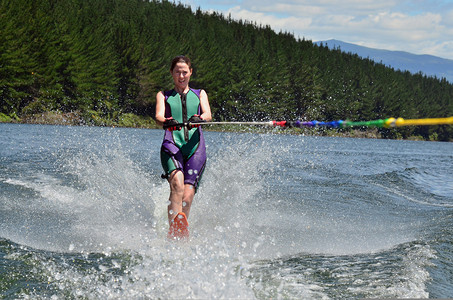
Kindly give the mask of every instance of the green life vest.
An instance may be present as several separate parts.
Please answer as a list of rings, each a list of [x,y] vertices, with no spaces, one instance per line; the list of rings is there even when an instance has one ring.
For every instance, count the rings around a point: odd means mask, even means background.
[[[165,118],[173,117],[178,123],[186,123],[190,117],[196,114],[201,114],[200,90],[189,89],[187,93],[182,95],[173,90],[165,92]],[[191,153],[184,153],[190,155],[196,148],[199,142],[200,128],[193,128],[189,130],[185,125],[181,130],[176,130],[172,132],[173,139],[178,148],[189,151]]]

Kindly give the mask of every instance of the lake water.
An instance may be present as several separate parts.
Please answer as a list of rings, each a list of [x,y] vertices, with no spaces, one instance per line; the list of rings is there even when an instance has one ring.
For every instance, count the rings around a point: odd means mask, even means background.
[[[6,299],[76,299],[221,298],[295,299],[396,298],[453,298],[453,143],[422,142],[302,136],[275,134],[270,130],[268,134],[206,132],[208,164],[193,205],[190,218],[191,238],[187,243],[166,241],[167,222],[166,209],[169,191],[168,183],[160,178],[161,172],[159,153],[163,130],[0,124],[0,295]]]

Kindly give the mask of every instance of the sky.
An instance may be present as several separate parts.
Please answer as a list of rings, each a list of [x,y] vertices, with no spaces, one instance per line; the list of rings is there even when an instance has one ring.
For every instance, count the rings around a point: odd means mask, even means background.
[[[177,2],[190,5],[193,11],[199,7],[204,11],[213,11],[220,12],[226,16],[231,15],[234,20],[247,20],[263,25],[269,25],[277,32],[282,31],[292,33],[297,38],[304,38],[313,42],[334,39],[367,47],[380,49],[404,51],[416,54],[428,54],[453,60],[453,0],[306,0],[182,0]]]

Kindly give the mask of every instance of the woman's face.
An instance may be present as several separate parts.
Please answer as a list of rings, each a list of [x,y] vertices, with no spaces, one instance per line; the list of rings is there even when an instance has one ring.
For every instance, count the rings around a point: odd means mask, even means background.
[[[172,76],[174,81],[175,87],[178,92],[185,92],[185,91],[188,86],[192,72],[192,71],[186,63],[182,62],[178,62],[172,71]]]

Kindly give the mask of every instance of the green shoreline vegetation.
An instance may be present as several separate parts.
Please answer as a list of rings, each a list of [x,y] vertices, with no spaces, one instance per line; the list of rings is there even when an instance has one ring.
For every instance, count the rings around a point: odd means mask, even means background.
[[[148,116],[141,116],[130,113],[119,114],[113,118],[102,116],[98,111],[90,111],[80,112],[80,111],[65,113],[57,111],[50,111],[39,114],[27,115],[22,119],[17,118],[19,117],[11,117],[4,114],[0,113],[0,123],[18,123],[31,124],[54,125],[83,126],[119,127],[144,128],[152,129],[158,128],[153,118]]]
[[[91,115],[85,114],[85,118],[80,112],[65,113],[57,112],[49,112],[28,116],[27,115],[23,121],[16,116],[10,117],[0,112],[0,123],[38,124],[44,125],[81,126],[121,127],[130,128],[155,129],[160,129],[153,118],[140,116],[129,113],[119,115],[116,120],[107,119],[100,117],[95,111],[91,111]],[[383,138],[377,128],[347,129],[319,128],[272,128],[260,126],[226,125],[211,125],[204,129],[209,131],[228,132],[288,134],[310,136],[348,137],[349,138],[364,138],[379,139]],[[411,136],[404,138],[397,134],[395,139],[404,139],[418,141],[426,140],[420,136]],[[431,141],[438,141],[435,135],[428,140]]]
[[[153,121],[156,91],[172,88],[168,64],[175,55],[186,54],[192,59],[195,68],[190,86],[207,90],[215,121],[310,120],[330,121],[337,120],[363,121],[394,117],[409,119],[446,117],[453,115],[453,85],[443,78],[428,77],[421,73],[415,74],[390,68],[382,64],[336,49],[332,50],[285,32],[274,32],[270,26],[232,18],[215,12],[204,12],[179,3],[166,1],[118,0],[17,0],[13,1],[0,1],[0,122],[70,125],[158,128]],[[271,129],[271,131],[297,134],[447,141],[453,141],[453,125],[436,126],[410,126],[402,128],[306,129]],[[259,129],[209,126],[209,130],[242,131]]]

